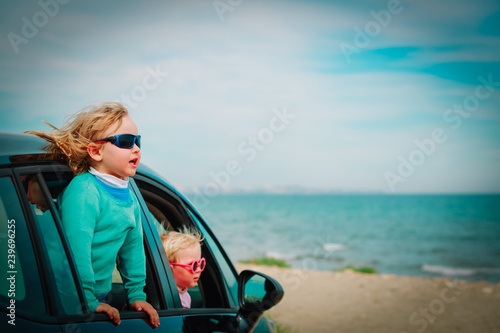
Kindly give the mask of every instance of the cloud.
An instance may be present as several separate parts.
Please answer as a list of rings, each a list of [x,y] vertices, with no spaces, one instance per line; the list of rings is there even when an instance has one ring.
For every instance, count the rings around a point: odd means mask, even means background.
[[[387,1],[369,1],[350,4],[339,1],[243,1],[221,21],[211,1],[127,3],[73,2],[64,6],[17,55],[3,42],[0,48],[0,69],[3,75],[0,85],[2,112],[15,112],[19,117],[2,116],[1,130],[46,129],[40,119],[60,125],[64,116],[95,102],[119,99],[143,90],[148,96],[134,99],[129,107],[144,137],[143,161],[183,188],[200,187],[211,181],[210,172],[222,171],[230,160],[238,160],[244,170],[232,179],[229,189],[303,190],[388,191],[383,172],[397,168],[399,155],[408,156],[415,148],[414,140],[427,138],[435,127],[449,128],[450,124],[443,121],[443,112],[475,92],[478,75],[488,75],[481,65],[498,59],[498,37],[477,32],[483,21],[500,9],[495,1],[482,1],[481,5],[464,1],[455,2],[402,1],[400,13],[392,15],[389,22],[347,62],[339,43],[355,44],[356,28],[365,29],[367,23],[376,21],[374,14],[387,9]],[[472,174],[478,163],[469,160],[468,155],[489,162],[484,169],[493,180],[488,186],[481,176],[470,189],[492,189],[498,182],[494,169],[500,163],[492,147],[498,144],[498,115],[496,111],[500,96],[497,92],[481,103],[480,109],[465,120],[459,131],[449,131],[450,139],[406,182],[400,186],[402,192],[468,189],[469,183],[464,175]],[[237,147],[267,127],[275,109],[285,108],[298,117],[249,162]],[[11,10],[0,13],[2,31],[19,31],[22,16],[30,16],[39,8],[35,5],[21,7],[10,5]],[[167,73],[153,89],[141,89],[151,69]],[[448,179],[458,176],[456,185]]]

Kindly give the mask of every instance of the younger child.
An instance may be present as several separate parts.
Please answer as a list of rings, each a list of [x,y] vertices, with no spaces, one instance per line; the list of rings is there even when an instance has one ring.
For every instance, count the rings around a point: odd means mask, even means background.
[[[201,243],[203,239],[202,235],[197,231],[192,229],[185,228],[178,232],[171,231],[161,235],[162,243],[167,255],[174,277],[176,283],[183,308],[191,308],[191,298],[186,289],[195,286],[200,277],[201,273],[205,267],[205,258],[201,258]]]
[[[119,268],[127,294],[127,298],[131,308],[148,313],[154,327],[159,326],[159,318],[156,310],[147,302],[144,290],[146,275],[140,208],[137,199],[128,187],[128,177],[134,176],[141,157],[140,138],[136,124],[130,117],[126,108],[118,103],[105,103],[88,110],[84,110],[72,116],[61,129],[54,128],[50,133],[34,131],[29,132],[47,140],[46,150],[56,158],[65,157],[69,160],[69,166],[76,175],[61,195],[59,208],[62,222],[78,268],[89,310],[95,312],[105,312],[117,325],[121,324],[118,310],[106,303],[106,296],[112,287],[112,274],[118,256]]]

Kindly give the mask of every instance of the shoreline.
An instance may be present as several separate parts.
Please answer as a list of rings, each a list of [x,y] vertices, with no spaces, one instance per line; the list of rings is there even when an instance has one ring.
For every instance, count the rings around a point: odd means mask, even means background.
[[[340,272],[320,271],[236,263],[237,271],[248,269],[261,272],[274,278],[283,286],[285,293],[283,300],[265,314],[290,333],[312,332],[381,333],[393,332],[397,333],[430,332],[478,332],[487,333],[500,332],[500,283],[472,282],[447,278],[419,277],[359,273],[348,270]]]

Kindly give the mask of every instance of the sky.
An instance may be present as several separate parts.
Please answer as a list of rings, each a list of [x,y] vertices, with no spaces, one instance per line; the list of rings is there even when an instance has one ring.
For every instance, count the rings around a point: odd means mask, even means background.
[[[142,137],[142,163],[154,169],[182,191],[209,198],[223,193],[242,192],[296,193],[500,193],[500,1],[431,0],[347,1],[280,1],[238,0],[118,1],[40,0],[36,1],[2,1],[0,5],[0,131],[49,130],[42,119],[60,127],[67,116],[89,106],[108,101],[120,101],[128,107]]]

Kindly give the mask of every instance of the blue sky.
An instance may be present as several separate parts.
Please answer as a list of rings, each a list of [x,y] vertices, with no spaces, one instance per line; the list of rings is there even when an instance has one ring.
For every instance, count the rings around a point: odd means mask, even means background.
[[[48,130],[42,119],[60,127],[65,116],[94,103],[119,100],[128,106],[143,138],[143,162],[157,171],[181,190],[211,197],[223,192],[248,191],[325,193],[459,193],[500,193],[500,1],[358,1],[347,4],[343,1],[259,1],[237,0],[203,1],[116,1],[43,0],[0,3],[0,72],[0,131]]]

